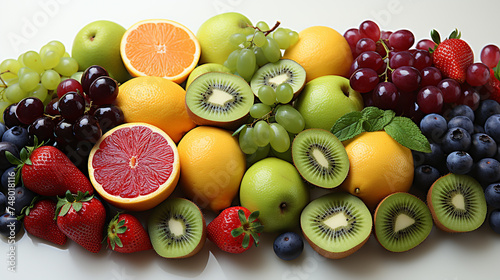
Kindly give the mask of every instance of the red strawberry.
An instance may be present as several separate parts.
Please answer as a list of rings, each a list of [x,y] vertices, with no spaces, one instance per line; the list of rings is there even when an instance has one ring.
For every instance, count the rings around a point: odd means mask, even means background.
[[[86,193],[79,192],[77,196],[73,195],[68,191],[64,198],[59,198],[57,205],[57,225],[62,232],[68,237],[89,251],[95,253],[99,252],[102,246],[103,234],[105,222],[106,212],[104,207],[100,201],[92,196],[90,196]]]
[[[64,234],[58,227],[55,218],[54,220],[56,209],[56,202],[49,199],[45,199],[37,201],[26,210],[26,215],[23,221],[25,229],[28,233],[51,242],[59,245],[63,245],[67,242],[67,238]]]
[[[439,34],[435,29],[431,33],[431,37],[437,45],[433,51],[433,57],[434,65],[441,71],[444,76],[454,79],[461,83],[465,82],[467,69],[474,61],[474,56],[471,48],[464,40],[460,39],[461,34],[456,30],[452,32],[448,39],[446,39],[441,43]]]
[[[496,101],[500,103],[500,82],[497,77],[499,76],[495,73],[495,71],[499,71],[500,69],[496,68],[492,69],[491,67],[490,69],[490,79],[488,83],[485,86],[489,94],[488,98]]]
[[[118,214],[110,221],[107,232],[107,243],[114,251],[122,253],[130,253],[152,249],[152,245],[150,241],[149,236],[137,218],[129,214]]]
[[[10,161],[18,166],[16,177],[20,175],[25,186],[32,191],[43,196],[63,196],[68,189],[71,193],[76,193],[79,191],[93,193],[93,187],[88,178],[71,162],[67,156],[58,149],[52,146],[39,146],[35,142],[35,147],[23,148],[20,154],[21,159],[17,159],[11,155],[8,156]]]
[[[231,207],[224,210],[213,220],[207,225],[207,233],[208,239],[217,245],[222,250],[231,253],[241,253],[249,249],[255,241],[255,245],[258,245],[260,234],[262,231],[263,227],[258,219],[259,211],[256,211],[252,213],[247,209],[243,207]]]

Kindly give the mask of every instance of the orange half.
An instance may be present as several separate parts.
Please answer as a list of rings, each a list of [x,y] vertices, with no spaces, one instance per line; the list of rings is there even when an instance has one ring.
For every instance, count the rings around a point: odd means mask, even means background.
[[[96,143],[91,151],[88,162],[89,176],[94,187],[101,197],[114,206],[131,211],[141,211],[153,208],[164,200],[171,194],[178,182],[180,170],[179,156],[174,142],[165,132],[155,126],[143,123],[127,123],[116,127],[109,131]]]
[[[183,25],[174,21],[163,19],[151,19],[138,22],[129,28],[123,35],[120,48],[121,56],[125,66],[132,76],[136,77],[141,76],[153,76],[162,77],[173,81],[177,83],[182,83],[188,76],[198,63],[200,57],[201,51],[200,45],[195,35],[187,28]]]

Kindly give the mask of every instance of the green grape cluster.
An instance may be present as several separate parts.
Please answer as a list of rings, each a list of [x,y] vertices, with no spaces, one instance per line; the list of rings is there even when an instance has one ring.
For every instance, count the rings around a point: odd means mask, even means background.
[[[261,148],[269,145],[274,151],[281,153],[286,152],[290,147],[290,134],[296,134],[302,131],[305,126],[305,121],[299,111],[289,104],[293,98],[293,91],[291,87],[288,83],[284,83],[277,86],[275,91],[271,86],[262,86],[258,93],[260,101],[252,105],[250,109],[250,115],[253,119],[252,123],[244,125],[239,132],[239,141],[240,147],[245,154],[254,154]]]
[[[46,103],[51,100],[53,92],[62,80],[79,74],[78,70],[79,66],[77,61],[66,52],[65,47],[60,41],[51,41],[42,47],[39,52],[33,51],[28,51],[22,54],[17,59],[6,59],[0,65],[0,107],[6,107],[11,104],[16,103],[27,97],[36,97]]]
[[[231,44],[238,48],[230,54],[223,64],[230,69],[232,73],[237,74],[249,82],[259,67],[269,62],[276,62],[281,58],[282,54],[281,50],[285,50],[297,42],[299,38],[298,33],[287,28],[277,28],[279,21],[271,30],[267,23],[261,21],[256,24],[254,33],[247,36],[240,33],[232,34],[229,39]]]

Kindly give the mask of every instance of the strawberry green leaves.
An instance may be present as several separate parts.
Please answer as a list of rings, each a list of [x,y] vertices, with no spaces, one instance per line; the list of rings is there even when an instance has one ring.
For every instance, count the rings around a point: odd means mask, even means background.
[[[370,132],[383,130],[403,146],[416,151],[427,152],[431,152],[430,145],[426,137],[421,132],[417,125],[411,120],[405,117],[395,116],[394,112],[390,110],[384,110],[374,107],[366,107],[360,112],[351,112],[341,117],[332,127],[331,132],[341,141],[345,141],[351,139],[364,132]]]
[[[242,246],[244,248],[248,248],[250,241],[250,236],[252,236],[254,240],[256,246],[258,246],[259,241],[259,237],[258,233],[261,233],[263,229],[262,225],[257,219],[259,215],[259,211],[252,212],[247,219],[243,210],[238,210],[238,214],[241,224],[241,226],[232,230],[231,235],[232,237],[236,237],[244,233],[243,237]]]
[[[57,216],[65,216],[69,211],[72,207],[76,212],[78,212],[82,209],[83,205],[84,204],[81,203],[90,201],[93,197],[88,195],[88,192],[78,192],[77,195],[72,194],[69,190],[65,193],[65,198],[58,198],[56,209]]]

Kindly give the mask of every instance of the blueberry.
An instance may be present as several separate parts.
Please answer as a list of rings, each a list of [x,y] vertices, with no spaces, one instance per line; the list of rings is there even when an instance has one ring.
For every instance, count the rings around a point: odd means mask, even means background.
[[[5,211],[7,204],[7,199],[4,193],[2,192],[0,192],[0,214],[3,214]]]
[[[476,124],[474,124],[474,133],[485,133],[484,128],[483,126]]]
[[[1,234],[6,237],[17,235],[21,229],[22,225],[21,221],[17,220],[17,217],[8,213],[4,213],[4,214],[0,216],[0,234]]]
[[[23,186],[19,186],[14,189],[14,202],[13,206],[14,210],[14,214],[18,216],[22,214],[22,212],[23,208],[30,205],[36,195],[36,194],[25,187]]]
[[[485,189],[484,194],[485,192],[485,198],[488,205],[489,206],[495,208],[500,208],[500,183],[495,183],[488,185]]]
[[[483,158],[477,162],[475,169],[476,173],[476,177],[481,183],[485,184],[489,184],[500,181],[500,162],[495,159],[491,158]]]
[[[441,176],[440,173],[437,168],[434,167],[430,165],[421,165],[415,168],[414,176],[413,185],[419,189],[424,191],[428,191],[432,184]]]
[[[3,173],[0,178],[1,185],[4,191],[8,191],[7,190],[9,187],[9,179],[10,177],[11,188],[15,182],[15,167],[13,166],[11,167],[10,167],[6,170]],[[17,185],[13,187],[16,187],[21,185],[20,183]]]
[[[274,241],[273,247],[276,255],[280,258],[284,260],[292,260],[300,256],[303,250],[304,246],[303,240],[302,240],[301,236],[293,232],[287,232],[278,236]]]
[[[465,116],[469,118],[473,123],[475,119],[474,111],[468,106],[466,105],[458,105],[451,110],[448,116],[449,119],[452,119],[453,117],[460,116]]]
[[[495,114],[500,114],[500,104],[496,101],[491,99],[482,100],[475,112],[475,118],[476,118],[475,122],[479,125],[483,126],[487,119],[491,116]]]
[[[491,136],[495,141],[495,142],[500,143],[500,114],[496,114],[491,116],[486,120],[484,127],[485,133]]]
[[[500,209],[494,209],[490,214],[489,219],[489,223],[492,230],[497,233],[500,234]]]
[[[463,116],[457,116],[450,119],[450,121],[448,123],[448,129],[451,129],[456,127],[460,127],[464,129],[470,134],[474,133],[474,125],[472,121],[467,117]]]
[[[472,169],[474,163],[472,158],[467,152],[461,151],[454,151],[447,156],[446,164],[449,171],[450,172],[456,174],[465,174],[469,173]]]
[[[472,142],[471,148],[469,152],[475,161],[479,160],[483,158],[492,157],[497,153],[497,145],[495,141],[488,135],[483,133],[476,133],[471,136]]]
[[[8,161],[5,155],[5,152],[8,151],[14,155],[15,157],[19,158],[19,151],[17,147],[13,144],[9,142],[0,142],[0,169],[4,170],[12,166],[13,164]]]
[[[0,122],[0,138],[1,138],[7,129],[6,125],[2,122]]]
[[[420,122],[420,129],[425,136],[430,140],[437,142],[439,142],[441,138],[447,130],[447,123],[444,117],[438,114],[432,113],[424,116]]]
[[[458,127],[454,128],[448,130],[443,138],[442,145],[442,149],[445,154],[448,154],[454,151],[468,151],[471,145],[471,138],[469,133],[462,128]]]
[[[29,135],[27,129],[23,127],[19,126],[14,126],[9,129],[3,134],[2,139],[3,142],[8,142],[12,143],[20,150],[24,147],[28,145],[29,141]]]

